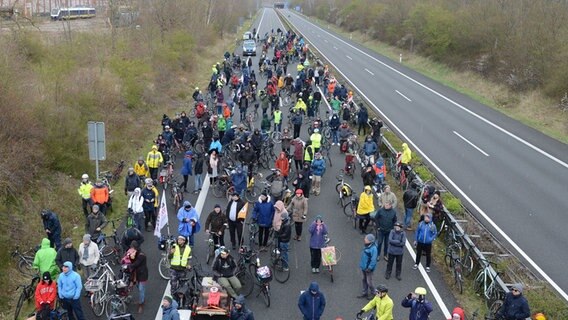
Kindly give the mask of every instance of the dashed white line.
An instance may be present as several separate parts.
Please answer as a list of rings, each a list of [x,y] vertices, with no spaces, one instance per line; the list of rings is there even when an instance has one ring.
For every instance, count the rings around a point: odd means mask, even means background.
[[[324,39],[324,42],[328,43],[328,40],[326,39]]]
[[[404,98],[410,102],[411,102],[413,101],[406,96],[397,90],[394,91]]]
[[[338,50],[338,48],[336,46],[332,47],[336,50]]]
[[[489,154],[488,154],[480,148],[478,147],[474,144],[458,133],[459,132],[453,131],[453,133],[459,137],[474,148],[487,157],[489,157]]]
[[[347,58],[351,60],[354,60],[348,55],[346,55]]]
[[[367,69],[367,68],[363,69],[370,74],[374,76],[374,73]]]

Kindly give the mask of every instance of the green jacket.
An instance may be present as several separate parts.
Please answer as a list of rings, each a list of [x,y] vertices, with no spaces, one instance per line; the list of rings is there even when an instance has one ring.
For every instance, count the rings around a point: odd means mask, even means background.
[[[378,295],[374,295],[376,296],[362,309],[365,312],[367,312],[374,308],[376,309],[376,320],[393,320],[393,302],[391,298],[387,294],[381,299]]]
[[[226,131],[226,127],[227,127],[225,118],[222,115],[218,117],[217,124],[218,131]]]
[[[56,278],[59,273],[59,269],[55,261],[57,253],[54,248],[50,248],[50,240],[44,237],[41,243],[41,248],[37,252],[34,259],[33,266],[35,269],[39,269],[40,276],[45,272],[50,272],[52,279],[56,279]]]

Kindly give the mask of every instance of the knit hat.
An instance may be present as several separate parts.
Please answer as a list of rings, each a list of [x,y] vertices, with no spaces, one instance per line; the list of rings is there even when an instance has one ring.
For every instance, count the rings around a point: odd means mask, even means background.
[[[168,303],[171,304],[172,304],[172,298],[169,296],[164,296],[163,300],[170,302]]]
[[[50,272],[46,271],[47,272],[44,272],[42,276],[42,280],[47,281],[48,281],[52,280]]]
[[[91,235],[89,234],[85,234],[83,237],[83,241],[91,241]]]
[[[523,288],[524,288],[522,284],[520,283],[516,283],[514,284],[513,284],[511,288],[512,290],[516,290],[521,293],[523,293]]]
[[[222,207],[218,204],[215,204],[214,208],[220,208]]]
[[[375,236],[372,234],[367,234],[365,237],[365,238],[368,242],[372,242],[371,243],[375,241]]]
[[[72,243],[72,239],[70,238],[65,238],[63,241],[62,245],[65,246],[68,244],[71,244]]]
[[[316,216],[314,221],[318,221],[319,220],[323,222],[323,219],[321,215],[318,215]]]

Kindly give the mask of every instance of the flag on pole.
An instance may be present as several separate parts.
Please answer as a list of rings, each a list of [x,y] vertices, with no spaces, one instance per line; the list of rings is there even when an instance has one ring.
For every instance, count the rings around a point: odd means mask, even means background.
[[[166,199],[165,192],[164,192],[161,199],[159,212],[157,216],[156,227],[155,225],[154,235],[158,237],[159,238],[161,238],[161,231],[164,226],[168,224],[168,213]]]

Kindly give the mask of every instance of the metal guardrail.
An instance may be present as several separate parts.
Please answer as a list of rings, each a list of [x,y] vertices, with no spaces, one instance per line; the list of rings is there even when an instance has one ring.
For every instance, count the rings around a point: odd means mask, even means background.
[[[480,249],[475,244],[469,235],[465,231],[453,214],[444,206],[443,210],[444,218],[447,221],[446,225],[453,229],[456,233],[463,236],[458,237],[466,249],[473,253],[474,258],[482,269],[487,269],[494,280],[497,284],[499,289],[504,293],[510,292],[507,285],[488,261],[489,261]],[[381,141],[388,151],[391,156],[396,155],[398,151],[393,146],[385,137],[381,135]],[[308,60],[313,61],[324,59],[319,57],[314,52],[313,45],[308,50]],[[278,10],[277,11],[280,16],[282,21],[287,24],[290,29],[294,30],[295,33],[301,35],[302,33],[292,26],[288,22]],[[423,181],[417,173],[414,178],[418,183],[423,184]],[[341,77],[336,74],[333,76],[337,79]],[[495,301],[490,301],[487,305],[491,305]],[[358,91],[354,89],[350,89],[353,91]],[[344,83],[346,79],[342,79]],[[303,38],[308,42],[308,39]],[[366,109],[369,109],[368,104]]]

